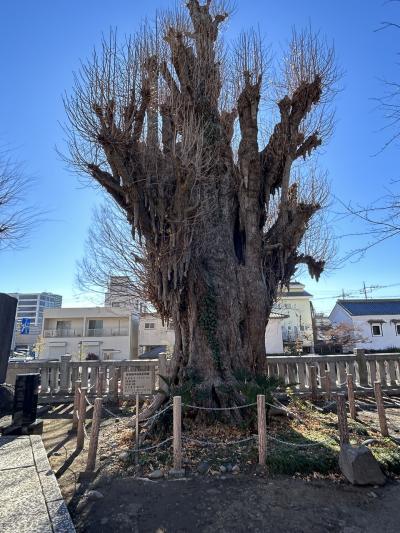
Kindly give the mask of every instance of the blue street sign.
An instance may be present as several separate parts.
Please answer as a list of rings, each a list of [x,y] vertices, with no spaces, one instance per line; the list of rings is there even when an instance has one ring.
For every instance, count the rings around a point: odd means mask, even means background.
[[[21,322],[20,333],[23,334],[29,334],[30,330],[30,325],[31,319],[29,318],[22,318]]]

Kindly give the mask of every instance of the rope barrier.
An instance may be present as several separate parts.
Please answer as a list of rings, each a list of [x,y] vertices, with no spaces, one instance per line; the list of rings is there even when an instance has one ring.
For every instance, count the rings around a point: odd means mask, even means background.
[[[215,408],[210,407],[196,406],[188,404],[182,404],[182,407],[185,407],[199,410],[216,411],[223,411],[240,409],[252,407],[257,405],[256,401],[253,403],[240,406],[230,407],[213,407]]]
[[[150,420],[154,419],[160,416],[165,412],[171,408],[172,406],[172,404],[169,404],[161,411],[160,412],[153,415],[145,419],[139,421],[142,422],[146,422]]]
[[[310,447],[325,446],[325,444],[323,443],[306,443],[302,444],[294,443],[282,440],[267,434],[267,439],[269,439],[280,443],[288,446],[297,447]]]
[[[93,407],[93,405],[89,400],[87,396],[86,395],[85,399],[88,406]]]
[[[182,436],[182,440],[185,441],[191,442],[204,446],[227,446],[240,444],[246,442],[253,440],[258,437],[255,435],[252,436],[247,438],[234,441],[230,441],[226,442],[222,441],[217,442],[213,441],[203,441],[184,436]]]
[[[158,448],[164,445],[164,444],[173,440],[173,437],[169,437],[160,443],[156,444],[156,445],[143,448],[139,447],[140,448],[135,448],[127,450],[129,452],[142,452],[147,451]]]
[[[103,405],[102,408],[104,411],[110,415],[115,418],[119,418],[119,416],[113,413]]]

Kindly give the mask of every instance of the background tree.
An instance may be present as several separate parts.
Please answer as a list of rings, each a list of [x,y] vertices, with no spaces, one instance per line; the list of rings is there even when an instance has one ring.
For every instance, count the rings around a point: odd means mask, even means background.
[[[310,32],[294,33],[287,56],[275,81],[267,83],[267,66],[259,38],[253,33],[241,35],[233,53],[228,53],[220,36],[220,28],[229,15],[221,4],[188,0],[185,12],[165,13],[157,22],[155,32],[147,27],[122,45],[113,34],[75,77],[74,92],[65,100],[68,120],[70,159],[77,169],[86,173],[104,188],[125,213],[132,233],[142,247],[146,292],[161,316],[173,319],[176,337],[173,361],[173,382],[176,386],[189,381],[194,400],[205,405],[230,406],[244,403],[236,376],[242,370],[256,374],[264,372],[265,358],[264,334],[267,321],[280,284],[287,284],[300,264],[306,264],[312,276],[319,277],[325,265],[326,256],[312,255],[312,247],[303,253],[300,248],[312,220],[326,200],[326,189],[319,174],[311,171],[306,180],[300,178],[308,168],[299,162],[308,158],[330,133],[332,122],[328,106],[336,76],[333,50]],[[267,131],[274,114],[260,104],[268,88],[276,94],[278,114],[276,123]],[[232,411],[232,420],[239,420],[238,412]]]
[[[33,208],[26,205],[26,197],[31,181],[23,175],[20,165],[14,162],[9,156],[6,151],[0,152],[0,250],[10,247],[19,247],[24,243],[27,235],[39,221],[37,212]]]
[[[338,347],[344,352],[350,352],[355,348],[357,343],[364,343],[368,341],[368,338],[364,336],[361,327],[351,325],[344,323],[331,324],[327,323],[321,323],[317,328],[317,337],[316,341],[321,351],[325,346],[328,350],[327,354],[334,348]]]

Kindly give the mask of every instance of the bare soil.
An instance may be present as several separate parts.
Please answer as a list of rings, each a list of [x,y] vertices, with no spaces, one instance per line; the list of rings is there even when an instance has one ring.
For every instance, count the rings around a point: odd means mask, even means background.
[[[135,532],[139,533],[222,532],[322,532],[330,531],[345,533],[377,532],[388,533],[399,531],[400,482],[393,475],[384,487],[352,487],[335,471],[327,475],[316,474],[287,476],[273,475],[265,469],[260,470],[243,455],[239,455],[241,470],[239,474],[219,474],[215,468],[210,470],[214,475],[200,475],[192,465],[187,465],[188,476],[181,479],[168,478],[153,482],[145,477],[148,471],[144,465],[141,469],[141,477],[133,463],[123,463],[119,458],[121,451],[132,446],[132,432],[128,426],[129,418],[109,418],[102,422],[98,455],[101,459],[95,479],[80,482],[79,473],[85,469],[87,449],[75,456],[75,435],[70,433],[72,418],[71,407],[59,406],[51,410],[46,416],[43,440],[78,532]],[[389,409],[389,427],[397,433],[399,420],[398,409]],[[370,424],[378,424],[374,412],[364,412],[359,415]],[[103,497],[97,501],[85,497],[87,489],[99,491]],[[149,461],[152,468],[157,468],[161,460],[159,456]],[[192,461],[203,457],[194,447]],[[163,456],[164,466],[169,465],[169,456]]]

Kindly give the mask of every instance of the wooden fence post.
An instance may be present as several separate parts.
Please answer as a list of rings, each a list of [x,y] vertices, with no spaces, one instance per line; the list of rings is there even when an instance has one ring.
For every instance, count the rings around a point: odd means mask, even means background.
[[[258,440],[259,462],[260,465],[265,465],[266,461],[266,416],[265,399],[265,395],[257,395],[257,409],[258,431]]]
[[[317,380],[316,367],[311,365],[310,367],[309,365],[309,378],[310,382],[309,383],[311,391],[311,400],[316,402],[317,398]]]
[[[349,444],[349,434],[347,421],[347,417],[345,395],[342,393],[337,393],[337,406],[338,424],[340,440],[340,448],[345,444]]]
[[[99,398],[100,397],[103,395],[103,391],[104,387],[103,388],[104,375],[103,371],[100,367],[97,375],[96,386],[96,394]]]
[[[74,400],[73,407],[73,415],[72,430],[76,431],[76,430],[78,426],[78,413],[80,402],[80,396],[81,382],[79,379],[75,384]]]
[[[173,399],[173,459],[174,469],[180,470],[182,467],[182,453],[181,430],[181,396],[174,396]]]
[[[374,385],[374,391],[377,408],[379,419],[380,428],[382,436],[386,437],[390,435],[388,430],[384,404],[382,395],[381,382],[375,380]]]
[[[94,407],[92,419],[92,423],[90,437],[86,469],[87,472],[93,472],[95,469],[97,451],[100,426],[102,409],[102,398],[96,398],[94,403]]]
[[[86,398],[87,388],[81,387],[79,407],[78,416],[78,423],[77,440],[76,449],[79,451],[83,449],[85,436],[84,431],[84,427],[86,415]]]
[[[353,420],[356,420],[356,409],[354,391],[354,385],[353,378],[352,374],[347,374],[347,384],[348,398],[350,415]]]

